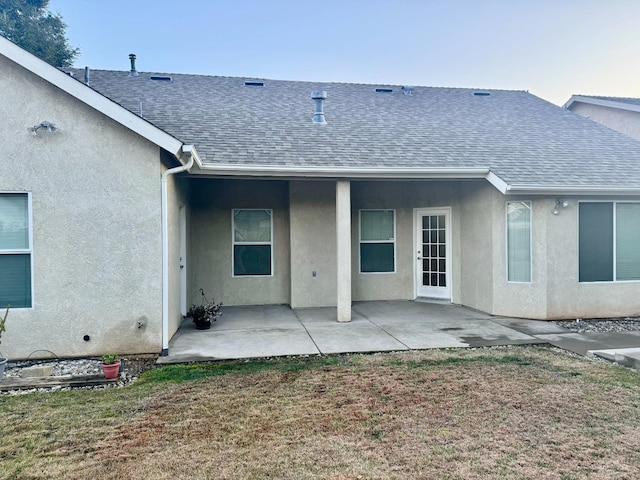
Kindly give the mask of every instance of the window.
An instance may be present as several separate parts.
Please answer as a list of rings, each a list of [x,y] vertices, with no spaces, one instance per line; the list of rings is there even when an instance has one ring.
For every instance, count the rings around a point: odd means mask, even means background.
[[[580,202],[579,207],[579,282],[619,281],[640,280],[640,212],[640,203],[612,202]]]
[[[509,282],[520,282],[527,283],[531,281],[531,203],[523,201],[507,203],[507,269],[508,273],[507,278]]]
[[[360,273],[382,273],[395,271],[395,210],[360,210]]]
[[[233,276],[272,276],[272,210],[258,209],[234,209],[232,213],[233,229]]]
[[[0,193],[0,273],[0,309],[9,306],[13,308],[27,308],[32,306],[31,277],[31,253],[30,210],[30,196],[26,193]]]

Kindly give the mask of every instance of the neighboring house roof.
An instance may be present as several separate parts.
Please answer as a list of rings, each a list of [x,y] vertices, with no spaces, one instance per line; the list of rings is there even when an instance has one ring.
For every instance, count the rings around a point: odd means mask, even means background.
[[[100,93],[75,80],[65,73],[41,60],[0,35],[0,54],[41,78],[95,109],[174,155],[178,159],[182,161],[183,143],[167,132],[162,130],[117,104]]]
[[[366,176],[427,178],[441,176],[460,178],[486,177],[503,192],[539,192],[640,193],[640,143],[523,91],[485,90],[454,88],[414,87],[412,95],[405,95],[400,86],[267,80],[180,74],[145,73],[133,78],[123,71],[91,70],[90,86],[185,142],[196,145],[201,159],[201,169],[220,174],[247,174],[251,172],[272,175]],[[313,105],[311,91],[326,91],[328,96],[324,104],[327,125],[312,124]],[[262,82],[264,86],[245,86],[245,81]],[[392,91],[378,94],[376,87]],[[74,70],[78,77],[84,73],[80,70]]]
[[[632,111],[640,112],[640,98],[614,97],[602,96],[573,95],[565,104],[562,108],[570,109],[576,103],[584,103]]]

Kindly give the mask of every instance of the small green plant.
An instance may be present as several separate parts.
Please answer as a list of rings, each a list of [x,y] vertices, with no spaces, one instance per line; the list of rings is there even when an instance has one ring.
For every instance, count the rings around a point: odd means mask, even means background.
[[[203,289],[199,288],[202,298],[200,305],[192,305],[187,313],[186,317],[191,318],[197,327],[208,326],[212,321],[216,321],[217,317],[222,315],[221,309],[222,307],[222,303],[217,304],[213,301],[209,301],[206,297]]]
[[[106,365],[108,365],[113,364],[117,362],[119,358],[117,354],[113,353],[109,353],[102,356],[102,363]]]
[[[4,317],[0,317],[0,345],[2,340],[2,335],[6,330],[6,320],[8,316],[9,309],[10,307],[8,306],[5,313]]]

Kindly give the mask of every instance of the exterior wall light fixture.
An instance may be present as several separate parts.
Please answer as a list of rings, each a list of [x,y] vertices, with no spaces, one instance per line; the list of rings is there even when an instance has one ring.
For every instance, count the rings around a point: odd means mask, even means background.
[[[37,135],[38,130],[43,129],[45,129],[50,132],[55,132],[57,129],[56,125],[50,122],[46,121],[43,121],[39,124],[34,126],[29,129],[33,134],[33,135]]]
[[[569,207],[569,202],[565,200],[557,199],[556,200],[555,205],[552,211],[553,215],[558,215],[560,211],[560,209]]]

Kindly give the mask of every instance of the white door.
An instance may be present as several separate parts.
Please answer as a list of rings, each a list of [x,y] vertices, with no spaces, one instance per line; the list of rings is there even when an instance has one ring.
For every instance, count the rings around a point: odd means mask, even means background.
[[[441,208],[415,209],[416,254],[415,258],[416,266],[416,296],[421,297],[451,300],[451,272],[450,223],[451,211],[449,207]]]
[[[187,314],[187,309],[186,286],[187,282],[186,251],[186,214],[185,207],[181,206],[179,210],[179,239],[180,271],[180,311],[183,316]]]

